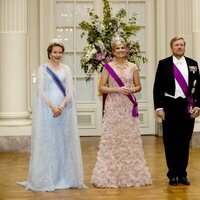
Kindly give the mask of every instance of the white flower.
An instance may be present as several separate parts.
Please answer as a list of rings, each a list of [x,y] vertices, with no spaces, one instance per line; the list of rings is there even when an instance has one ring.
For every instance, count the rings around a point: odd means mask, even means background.
[[[101,22],[101,29],[102,31],[106,28],[105,27]]]
[[[95,55],[93,54],[97,53],[97,51],[94,47],[91,52],[91,55]]]
[[[100,47],[98,48],[100,48],[102,52],[106,50],[104,44],[101,40],[97,40],[99,41],[95,44],[98,46]]]
[[[94,45],[89,44],[88,46],[87,44],[84,50],[85,54],[84,57],[84,61],[87,62],[92,58],[95,56],[93,55],[97,53],[97,51],[94,46]]]
[[[101,70],[105,63],[102,62],[98,64],[100,65],[97,66],[97,72],[101,72]]]

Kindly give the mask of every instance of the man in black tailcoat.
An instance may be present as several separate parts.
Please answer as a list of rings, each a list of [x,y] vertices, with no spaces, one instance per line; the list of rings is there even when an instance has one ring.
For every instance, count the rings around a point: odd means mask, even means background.
[[[167,175],[169,179],[169,184],[175,186],[178,184],[191,185],[187,177],[187,171],[186,171],[188,164],[190,142],[193,131],[195,118],[200,114],[200,78],[198,65],[196,61],[190,58],[184,56],[186,43],[182,37],[176,37],[171,40],[170,44],[171,50],[173,55],[160,61],[159,62],[155,78],[153,94],[154,98],[154,104],[157,116],[162,119],[163,131],[163,139],[168,170]]]

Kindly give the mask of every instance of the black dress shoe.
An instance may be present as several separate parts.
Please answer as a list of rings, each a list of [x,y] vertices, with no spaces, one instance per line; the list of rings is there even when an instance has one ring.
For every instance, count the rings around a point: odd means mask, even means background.
[[[186,185],[190,185],[190,181],[185,177],[180,177],[182,178],[178,178],[178,183],[180,183]]]
[[[177,186],[177,182],[178,183],[176,178],[174,177],[170,177],[169,180],[169,185],[176,186]]]

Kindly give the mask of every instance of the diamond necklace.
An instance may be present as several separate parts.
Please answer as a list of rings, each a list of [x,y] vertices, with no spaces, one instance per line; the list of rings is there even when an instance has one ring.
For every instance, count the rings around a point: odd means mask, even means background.
[[[125,62],[120,64],[121,63],[116,63],[118,62],[114,61],[114,64],[117,68],[122,69],[126,69],[124,68],[128,67],[128,61],[126,60]]]

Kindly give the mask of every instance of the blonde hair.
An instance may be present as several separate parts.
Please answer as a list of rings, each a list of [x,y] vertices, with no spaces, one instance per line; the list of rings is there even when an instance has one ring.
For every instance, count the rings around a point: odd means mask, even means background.
[[[117,47],[118,46],[121,44],[123,44],[125,47],[125,42],[123,41],[116,41],[112,43],[112,49],[113,53],[114,51]]]
[[[179,36],[175,36],[177,37],[172,38],[170,42],[170,45],[171,49],[174,43],[175,42],[179,40],[183,40],[184,41],[184,45],[186,45],[186,43],[183,37]]]
[[[112,51],[114,51],[117,46],[121,44],[123,44],[125,47],[125,42],[124,38],[123,38],[117,33],[112,37],[111,42]]]

